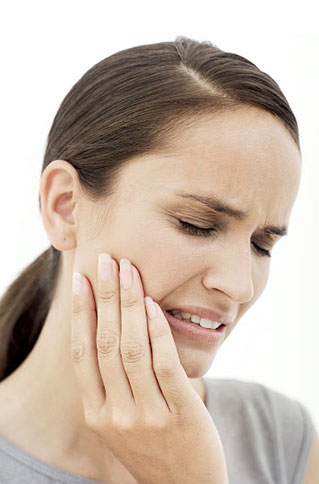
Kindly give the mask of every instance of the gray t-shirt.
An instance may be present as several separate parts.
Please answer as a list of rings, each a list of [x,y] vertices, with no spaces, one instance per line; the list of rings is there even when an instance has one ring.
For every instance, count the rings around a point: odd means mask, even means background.
[[[261,384],[231,379],[222,379],[203,377],[206,388],[206,404],[218,430],[224,448],[230,484],[302,484],[315,428],[314,424],[308,411],[300,402]],[[0,436],[0,483],[17,484],[51,484],[55,483],[72,484],[96,484],[100,482],[86,479],[48,464],[28,454]]]

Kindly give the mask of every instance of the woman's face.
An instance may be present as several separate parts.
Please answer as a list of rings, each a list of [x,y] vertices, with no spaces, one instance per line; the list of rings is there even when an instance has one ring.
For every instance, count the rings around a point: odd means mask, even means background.
[[[164,309],[192,305],[215,310],[231,317],[234,323],[226,327],[226,339],[241,317],[263,292],[268,278],[271,258],[267,254],[274,246],[281,236],[263,232],[265,226],[287,227],[299,184],[301,162],[298,148],[284,125],[271,114],[256,108],[248,108],[199,119],[183,133],[168,153],[143,156],[129,162],[125,165],[115,199],[111,202],[95,203],[83,199],[79,200],[78,222],[74,265],[90,278],[95,295],[97,291],[97,257],[100,252],[107,252],[118,261],[127,257],[139,270],[146,295],[151,296]],[[208,370],[220,345],[210,345],[196,341],[171,329],[182,364],[188,376],[194,378],[201,376]],[[235,214],[221,212],[182,194],[191,194],[196,197],[207,197],[218,200],[232,209]],[[214,228],[210,234],[192,235],[183,230],[178,219],[202,228]],[[64,257],[71,253],[63,252]]]

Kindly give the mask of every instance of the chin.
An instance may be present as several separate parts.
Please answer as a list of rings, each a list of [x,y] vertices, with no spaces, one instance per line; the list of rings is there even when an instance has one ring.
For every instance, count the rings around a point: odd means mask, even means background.
[[[212,356],[211,353],[208,357],[207,353],[201,357],[195,354],[193,357],[180,357],[180,361],[188,378],[199,378],[204,376],[210,368],[212,364],[215,355]]]
[[[186,375],[187,373],[188,378],[195,379],[202,377],[206,372],[202,373],[204,372],[195,371],[197,370],[191,371],[186,371],[186,369],[185,368]]]
[[[197,341],[191,340],[183,335],[177,334],[179,335],[174,335],[174,339],[180,362],[183,367],[186,374],[189,378],[199,378],[205,375],[211,366],[218,350],[220,346],[210,346]]]
[[[196,379],[204,376],[207,372],[210,367],[210,365],[207,369],[207,367],[203,368],[198,367],[186,368],[184,366],[185,373],[187,374],[188,378]]]

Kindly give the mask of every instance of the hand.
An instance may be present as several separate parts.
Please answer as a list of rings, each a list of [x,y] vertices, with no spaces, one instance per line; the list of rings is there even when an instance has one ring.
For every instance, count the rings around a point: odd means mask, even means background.
[[[119,280],[118,264],[111,259],[114,273],[109,280],[98,280],[98,293],[95,298],[88,279],[82,275],[82,291],[72,296],[72,360],[81,391],[85,422],[104,441],[118,459],[140,484],[226,484],[228,480],[225,457],[220,438],[212,418],[200,397],[191,384],[181,364],[170,327],[159,305],[155,303],[158,313],[152,320],[149,315],[141,279],[136,267],[121,262],[121,281],[131,273],[133,281],[131,288],[123,288]],[[98,271],[100,275],[100,267],[106,267],[106,262],[102,261]]]

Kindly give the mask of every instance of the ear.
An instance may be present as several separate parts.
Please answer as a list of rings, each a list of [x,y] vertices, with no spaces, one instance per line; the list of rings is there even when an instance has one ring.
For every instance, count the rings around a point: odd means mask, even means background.
[[[76,247],[76,231],[77,227],[76,214],[77,205],[79,194],[79,183],[77,171],[71,164],[63,160],[54,160],[48,164],[41,176],[40,191],[41,211],[44,225],[49,238],[53,246],[60,251],[65,251]]]

